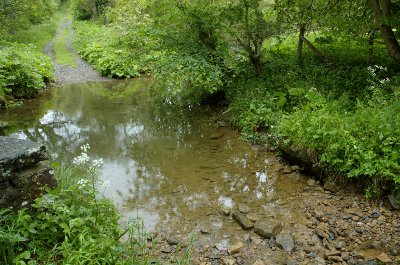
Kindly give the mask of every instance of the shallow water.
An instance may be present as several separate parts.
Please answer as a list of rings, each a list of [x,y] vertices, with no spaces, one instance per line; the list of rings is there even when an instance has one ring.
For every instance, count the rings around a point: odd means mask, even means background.
[[[300,193],[305,185],[305,180],[296,173],[283,175],[282,170],[285,166],[272,154],[262,151],[259,146],[252,146],[240,139],[237,133],[221,125],[217,114],[207,108],[161,106],[154,104],[148,95],[147,89],[151,83],[151,79],[137,79],[128,81],[95,82],[78,84],[55,88],[53,92],[35,99],[20,108],[0,112],[0,119],[11,124],[5,133],[13,137],[41,142],[45,143],[53,155],[60,161],[69,164],[80,152],[80,146],[88,143],[91,147],[89,154],[92,158],[103,158],[101,179],[110,181],[110,186],[103,191],[104,195],[112,199],[119,207],[126,218],[139,216],[143,218],[147,228],[169,234],[188,236],[193,231],[199,231],[205,227],[211,235],[199,235],[200,239],[227,240],[233,235],[238,238],[243,235],[237,224],[230,218],[219,214],[222,205],[236,209],[240,204],[248,207],[250,212],[264,218],[274,218],[283,222],[285,227],[304,222],[301,218],[302,200]]]

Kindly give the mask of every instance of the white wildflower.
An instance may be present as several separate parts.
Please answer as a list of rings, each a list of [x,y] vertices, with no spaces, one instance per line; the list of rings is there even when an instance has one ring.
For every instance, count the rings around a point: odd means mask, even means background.
[[[104,188],[108,188],[110,185],[110,181],[106,180],[104,182],[103,180],[102,187]]]
[[[99,168],[101,167],[103,163],[103,159],[101,157],[100,159],[94,160],[93,159],[92,165],[93,163],[93,167],[97,168],[95,167]]]
[[[79,148],[83,151],[81,152],[87,153],[87,152],[90,148],[90,146],[88,143],[83,145]]]
[[[90,159],[88,155],[86,153],[82,152],[79,156],[74,158],[73,160],[73,164],[78,165],[82,165],[88,162]]]
[[[79,189],[84,189],[88,184],[88,180],[86,179],[81,179],[79,180],[78,180],[77,184],[79,185]]]

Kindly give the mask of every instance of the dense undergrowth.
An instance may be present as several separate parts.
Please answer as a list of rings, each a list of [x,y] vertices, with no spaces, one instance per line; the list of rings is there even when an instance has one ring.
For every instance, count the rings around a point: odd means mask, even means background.
[[[47,82],[53,79],[53,66],[50,59],[42,53],[36,51],[34,46],[7,42],[0,43],[0,104],[6,104],[7,97],[22,98],[29,98],[35,95],[39,89],[43,88]]]
[[[119,224],[120,216],[114,204],[110,200],[99,195],[103,189],[107,189],[108,183],[98,179],[98,172],[101,167],[102,159],[94,160],[87,155],[89,146],[82,146],[82,154],[73,160],[74,166],[57,166],[55,175],[58,183],[57,189],[49,190],[32,204],[16,212],[11,209],[0,209],[0,264],[27,264],[31,265],[36,264],[118,264],[122,265],[129,264],[161,264],[157,256],[157,242],[148,235],[143,228],[143,222],[139,219],[132,219],[123,227]],[[190,250],[190,245],[181,257],[173,259],[176,264],[189,264]]]
[[[74,26],[75,27],[74,46],[77,50],[80,56],[86,60],[96,68],[99,72],[102,75],[110,77],[127,78],[140,76],[140,72],[143,68],[142,64],[136,51],[131,49],[122,42],[120,36],[116,32],[116,28],[108,27],[95,23],[90,23],[82,21],[77,21]]]
[[[14,105],[14,103],[18,103],[18,99],[34,97],[39,91],[45,87],[48,82],[54,79],[53,72],[54,72],[53,65],[49,57],[43,54],[43,50],[46,44],[53,38],[56,33],[58,21],[66,9],[66,5],[59,1],[48,0],[44,1],[39,1],[30,5],[23,1],[11,3],[4,2],[8,7],[0,12],[0,20],[8,22],[0,26],[1,35],[0,40],[0,108]],[[9,21],[3,17],[3,11],[19,15],[13,20]]]

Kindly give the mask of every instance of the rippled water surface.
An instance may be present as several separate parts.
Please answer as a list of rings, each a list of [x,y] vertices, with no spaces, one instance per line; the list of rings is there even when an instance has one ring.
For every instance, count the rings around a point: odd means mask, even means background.
[[[222,206],[233,208],[243,205],[252,213],[270,218],[282,219],[287,224],[302,222],[298,216],[302,201],[299,192],[304,185],[304,180],[296,173],[285,175],[281,173],[284,166],[273,155],[261,151],[259,146],[252,146],[239,139],[238,134],[223,126],[217,115],[207,108],[198,109],[192,108],[163,107],[155,105],[147,94],[147,89],[151,83],[151,79],[139,79],[131,81],[116,81],[87,83],[55,88],[51,94],[44,95],[20,108],[0,113],[0,120],[7,121],[10,125],[6,132],[10,136],[23,139],[28,139],[45,143],[58,160],[69,164],[80,152],[80,146],[89,142],[91,148],[89,154],[94,158],[103,158],[101,178],[110,181],[110,186],[104,191],[104,195],[113,199],[119,206],[125,218],[138,215],[144,218],[146,226],[150,229],[177,231],[186,234],[204,225],[216,236],[238,231],[237,226],[231,219],[220,214],[219,211]]]

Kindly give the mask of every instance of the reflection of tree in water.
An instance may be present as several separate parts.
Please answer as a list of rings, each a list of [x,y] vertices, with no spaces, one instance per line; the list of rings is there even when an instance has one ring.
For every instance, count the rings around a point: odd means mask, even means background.
[[[79,84],[55,89],[50,104],[45,106],[42,111],[33,116],[29,109],[20,112],[18,118],[27,122],[14,133],[18,136],[45,143],[51,151],[57,153],[62,161],[69,162],[80,152],[79,146],[89,142],[91,149],[89,153],[105,160],[103,177],[111,180],[111,190],[115,191],[119,190],[130,197],[134,204],[152,205],[167,214],[165,209],[176,206],[173,214],[177,215],[200,210],[199,214],[211,207],[215,207],[221,195],[231,196],[235,192],[241,197],[249,196],[249,192],[240,194],[245,185],[252,185],[252,175],[248,173],[250,169],[243,166],[243,160],[248,164],[253,164],[256,172],[261,165],[254,162],[254,156],[246,144],[240,143],[228,133],[221,139],[215,140],[210,139],[210,134],[217,130],[211,110],[191,106],[183,107],[169,104],[154,104],[147,94],[146,88],[151,80],[139,79],[132,81],[119,81]]]

